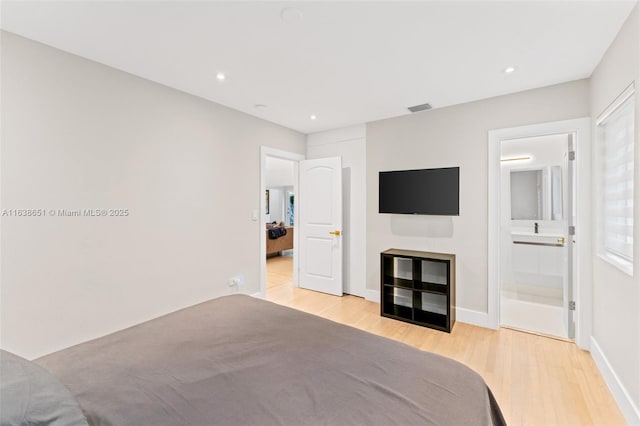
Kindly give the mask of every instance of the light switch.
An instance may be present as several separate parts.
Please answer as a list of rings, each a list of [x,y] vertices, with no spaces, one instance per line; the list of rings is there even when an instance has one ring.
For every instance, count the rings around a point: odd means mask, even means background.
[[[252,212],[252,221],[257,221],[258,219],[258,214],[259,210],[257,209],[253,209]]]

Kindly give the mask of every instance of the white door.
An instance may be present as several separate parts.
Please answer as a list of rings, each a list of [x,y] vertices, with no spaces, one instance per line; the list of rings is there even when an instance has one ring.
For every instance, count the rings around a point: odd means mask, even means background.
[[[567,213],[565,230],[567,251],[567,273],[566,277],[567,283],[565,287],[564,313],[567,324],[568,337],[572,339],[575,338],[575,320],[574,316],[575,306],[575,295],[577,291],[576,269],[577,263],[576,251],[574,246],[575,242],[576,207],[577,203],[575,185],[577,181],[576,176],[575,160],[576,144],[575,145],[576,134],[573,133],[569,135],[569,149],[564,158],[564,166],[567,171],[564,186],[565,196],[565,209]]]
[[[299,249],[300,268],[299,287],[340,296],[343,294],[342,273],[342,163],[340,157],[332,157],[319,159],[300,161],[299,165],[299,228],[300,232]]]

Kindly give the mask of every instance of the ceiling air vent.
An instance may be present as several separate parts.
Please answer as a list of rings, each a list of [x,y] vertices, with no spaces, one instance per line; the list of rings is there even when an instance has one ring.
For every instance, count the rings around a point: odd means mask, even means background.
[[[428,103],[423,104],[409,107],[407,109],[413,113],[426,110],[432,109],[432,106]]]

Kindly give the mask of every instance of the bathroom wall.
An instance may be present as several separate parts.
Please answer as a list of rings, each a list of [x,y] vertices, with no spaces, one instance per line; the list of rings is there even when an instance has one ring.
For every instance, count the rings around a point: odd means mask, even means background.
[[[512,226],[520,229],[533,231],[533,223],[538,221],[540,233],[552,231],[556,232],[562,225],[559,221],[536,220],[511,220],[511,202],[510,171],[515,170],[534,170],[549,166],[562,166],[563,186],[566,180],[565,154],[568,150],[568,135],[549,135],[540,137],[519,139],[510,141],[503,141],[501,147],[501,158],[505,159],[530,156],[532,159],[523,161],[503,162],[501,166],[502,172],[502,209],[503,227],[508,228]]]

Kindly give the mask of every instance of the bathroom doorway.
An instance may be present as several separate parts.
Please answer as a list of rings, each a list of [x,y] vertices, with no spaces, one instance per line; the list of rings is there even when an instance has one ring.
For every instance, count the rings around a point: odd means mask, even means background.
[[[574,167],[575,155],[572,132],[500,141],[501,180],[500,259],[501,276],[500,289],[500,325],[562,338],[574,338],[573,305],[573,259],[574,199],[575,190]]]
[[[592,329],[592,236],[591,179],[593,172],[591,165],[591,118],[574,119],[492,130],[488,132],[488,300],[487,325],[493,328],[505,326],[548,335],[573,338],[580,348],[590,350]],[[517,143],[552,135],[566,135],[567,149],[560,163],[547,164],[548,168],[535,170],[533,159]],[[526,215],[528,210],[533,218],[511,219],[511,169],[519,164],[521,172],[530,172],[514,176],[514,185],[534,187],[534,194],[523,194],[524,188],[516,192],[515,197],[525,198],[515,209]],[[559,257],[562,271],[552,270],[559,264],[548,258],[550,252],[535,250],[531,259],[520,251],[514,254],[512,248],[554,248],[568,252]],[[537,327],[534,321],[545,317],[551,310],[561,321],[552,322],[556,328]],[[503,141],[512,141],[516,151],[502,151]],[[502,308],[502,302],[511,303],[514,313]],[[562,175],[564,169],[571,176],[572,182]],[[559,281],[562,289],[562,300],[558,303],[559,295]],[[537,275],[545,276],[539,281],[534,279]],[[550,189],[555,178],[555,192]],[[528,286],[534,286],[536,291],[531,292]],[[541,309],[520,309],[524,306]],[[526,244],[514,244],[514,236],[517,242]],[[514,317],[519,323],[512,324]]]

